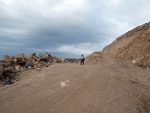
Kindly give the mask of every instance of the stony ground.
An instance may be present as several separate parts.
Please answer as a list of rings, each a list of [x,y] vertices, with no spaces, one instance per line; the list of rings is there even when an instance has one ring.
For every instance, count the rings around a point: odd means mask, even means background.
[[[103,53],[103,58],[101,62],[93,64],[81,65],[68,63],[56,64],[49,67],[45,68],[40,71],[35,70],[24,72],[26,73],[22,74],[19,81],[11,85],[7,85],[0,88],[0,113],[150,113],[150,72],[146,71],[131,64],[105,55]]]

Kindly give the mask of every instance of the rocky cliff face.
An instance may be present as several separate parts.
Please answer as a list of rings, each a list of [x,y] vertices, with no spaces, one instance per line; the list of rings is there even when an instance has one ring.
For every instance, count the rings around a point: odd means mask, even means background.
[[[119,37],[111,44],[105,47],[103,50],[104,53],[117,57],[121,59],[131,61],[135,64],[136,64],[145,68],[148,67],[150,67],[150,22],[143,25],[139,26],[132,30],[126,33]]]

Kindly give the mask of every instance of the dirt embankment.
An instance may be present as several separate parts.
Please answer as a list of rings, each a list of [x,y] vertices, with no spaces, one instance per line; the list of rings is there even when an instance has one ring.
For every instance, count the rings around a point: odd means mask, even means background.
[[[90,63],[95,63],[103,61],[102,60],[102,52],[101,51],[98,51],[94,52],[86,57],[86,58],[85,62],[89,64]]]
[[[128,32],[117,38],[114,42],[103,49],[103,52],[110,55],[120,58],[124,60],[126,60],[130,61],[139,66],[142,66],[144,68],[148,68],[150,71],[150,22],[143,25],[139,26],[132,30]]]
[[[144,70],[131,64],[132,63],[125,62],[101,53],[103,59],[100,63],[82,65],[71,63],[54,64],[46,68],[44,68],[40,71],[35,70],[27,71],[21,75],[20,81],[19,81],[14,84],[5,86],[0,88],[0,112],[5,113],[149,113],[150,111],[150,72]]]

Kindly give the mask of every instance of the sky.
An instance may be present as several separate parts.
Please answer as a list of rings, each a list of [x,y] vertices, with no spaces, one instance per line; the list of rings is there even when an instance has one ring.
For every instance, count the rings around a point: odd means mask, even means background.
[[[90,54],[95,51],[100,51],[106,46],[113,42],[117,37],[134,28],[150,21],[150,0],[0,0],[0,54],[0,58],[5,55],[16,55],[20,53],[28,54],[31,53],[43,53],[48,52],[60,58],[79,58],[83,54],[86,56]]]

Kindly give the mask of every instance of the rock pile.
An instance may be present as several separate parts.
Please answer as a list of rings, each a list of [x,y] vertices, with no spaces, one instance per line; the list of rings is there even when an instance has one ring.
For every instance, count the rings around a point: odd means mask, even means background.
[[[134,64],[140,66],[144,68],[150,68],[150,22],[143,25],[139,26],[132,30],[128,32],[117,38],[114,42],[103,49],[103,52],[110,55],[117,57],[121,59],[130,61]]]
[[[93,63],[102,61],[102,52],[98,51],[96,52],[95,52],[86,57],[86,58],[85,62],[88,63]]]
[[[46,53],[45,55],[41,53],[40,52],[38,56],[37,57],[36,53],[31,53],[27,55],[25,55],[22,53],[15,56],[9,56],[7,55],[3,56],[2,60],[0,60],[0,79],[2,79],[8,76],[12,78],[12,74],[13,75],[18,72],[22,72],[25,69],[36,69],[38,70],[43,67],[48,67],[50,64],[60,62],[60,59],[54,56],[47,52]]]

